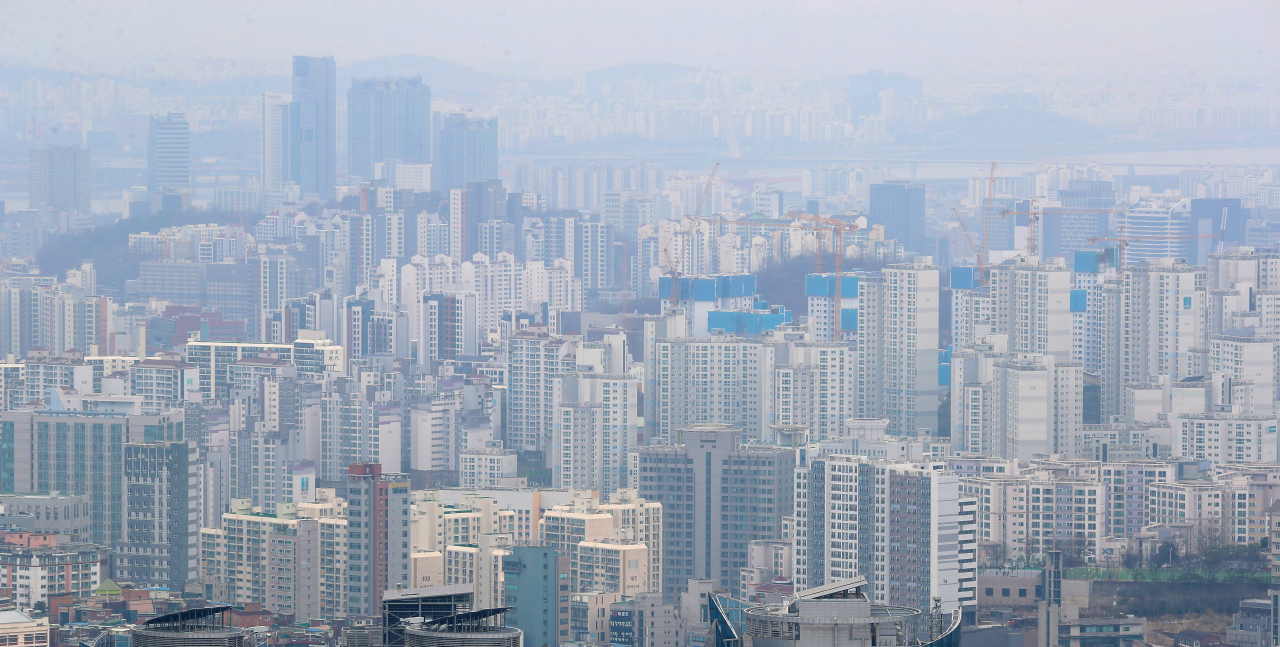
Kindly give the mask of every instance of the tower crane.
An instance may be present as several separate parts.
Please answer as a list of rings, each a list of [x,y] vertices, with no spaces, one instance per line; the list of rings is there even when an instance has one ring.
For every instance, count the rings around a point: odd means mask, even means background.
[[[668,267],[664,274],[671,276],[670,307],[673,310],[678,307],[679,295],[678,280],[681,274],[671,257],[669,249],[662,250],[666,258]]]
[[[704,205],[713,185],[721,163],[716,161],[709,175],[701,193],[694,213],[692,219],[693,224],[691,230],[688,234],[691,246],[690,249],[690,254],[694,254],[692,244],[696,237],[699,226],[703,221],[702,212]],[[669,265],[671,262],[671,256],[668,249],[663,251]],[[673,235],[687,235],[682,232],[678,232]],[[697,270],[697,263],[695,262],[694,272]],[[676,289],[673,281],[673,291]],[[671,269],[675,269],[673,265]]]
[[[953,207],[953,211],[966,238],[971,248],[975,254],[976,263],[979,277],[979,281],[983,281],[985,276],[985,260],[983,251],[978,248],[966,225],[964,220],[957,207]]]
[[[1215,239],[1219,236],[1205,234],[1207,235],[1130,236],[1106,237],[1090,237],[1087,241],[1091,244],[1098,242],[1117,242],[1117,268],[1124,268],[1124,250],[1131,241],[1160,241],[1183,240]]]
[[[1045,211],[1005,211],[999,212],[1001,217],[1024,215],[1028,217],[1028,229],[1026,241],[1027,256],[1037,256],[1037,235],[1036,226]],[[1083,213],[1125,213],[1129,210],[1123,208],[1103,208],[1099,209],[1064,207],[1052,207],[1050,213],[1076,214]]]
[[[830,245],[834,255],[834,275],[835,285],[831,303],[831,322],[834,339],[839,326],[840,312],[840,302],[842,297],[844,249],[844,233],[859,231],[860,227],[855,223],[820,215],[792,213],[777,221],[753,222],[747,226],[756,227],[768,227],[784,229],[798,228],[813,232],[818,236],[829,236]],[[815,256],[815,272],[822,273],[822,251],[821,244]],[[716,223],[733,224],[738,221],[717,219]]]
[[[987,253],[989,237],[988,236],[991,217],[991,211],[994,194],[994,184],[996,167],[996,163],[992,161],[990,172],[984,209],[984,219],[981,243],[982,247],[978,255],[981,257],[985,257]]]
[[[1226,227],[1229,210],[1225,205],[1223,208],[1218,237],[1217,253],[1220,254],[1224,251],[1225,243]]]

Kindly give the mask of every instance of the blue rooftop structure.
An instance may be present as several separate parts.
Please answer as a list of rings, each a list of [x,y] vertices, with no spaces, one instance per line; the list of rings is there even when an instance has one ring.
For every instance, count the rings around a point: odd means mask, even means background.
[[[696,277],[681,277],[677,279],[678,296],[679,300],[710,301],[725,298],[756,296],[756,276],[752,274],[731,274]],[[666,300],[670,298],[673,277],[663,276],[659,278],[658,295]]]
[[[976,268],[968,266],[958,266],[950,268],[950,287],[953,289],[973,289],[978,287],[978,277]]]
[[[808,274],[806,278],[806,296],[821,296],[830,297],[835,295],[835,275],[829,274]],[[856,298],[858,294],[858,288],[861,274],[842,274],[841,280],[840,298]]]

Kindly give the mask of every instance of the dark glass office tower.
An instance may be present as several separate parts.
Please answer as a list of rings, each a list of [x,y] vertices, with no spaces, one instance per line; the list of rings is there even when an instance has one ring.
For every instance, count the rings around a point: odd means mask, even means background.
[[[315,194],[322,200],[330,200],[334,196],[336,181],[336,68],[333,57],[314,57],[298,56],[294,58],[292,101],[290,105],[289,141],[290,147],[290,179],[298,184],[303,195]]]
[[[374,179],[374,165],[389,159],[410,163],[426,163],[431,161],[431,126],[430,89],[419,77],[354,79],[347,98],[348,148],[348,172],[366,181]]]
[[[909,252],[926,253],[925,238],[925,187],[921,184],[914,184],[907,181],[891,181],[880,184],[872,184],[870,190],[870,224],[884,225],[886,238],[898,240]]]
[[[434,161],[432,189],[440,191],[467,187],[470,182],[481,182],[498,178],[498,128],[496,119],[470,118],[460,114],[453,114],[446,118],[440,131],[439,154]]]

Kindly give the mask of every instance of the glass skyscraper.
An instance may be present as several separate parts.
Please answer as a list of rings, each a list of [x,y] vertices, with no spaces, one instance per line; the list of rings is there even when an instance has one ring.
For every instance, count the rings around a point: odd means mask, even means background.
[[[423,83],[420,76],[415,77],[354,79],[347,96],[348,152],[348,173],[365,181],[374,179],[374,164],[391,159],[407,163],[426,163],[431,161],[431,127],[430,88]]]
[[[496,119],[469,118],[459,113],[446,117],[440,132],[439,154],[434,161],[433,172],[433,188],[442,191],[457,188],[466,188],[470,182],[481,182],[498,178],[498,128]]]
[[[333,57],[317,57],[295,56],[293,67],[293,88],[289,122],[290,166],[290,179],[298,185],[303,196],[313,194],[322,200],[330,200],[334,196],[336,181],[336,67]]]

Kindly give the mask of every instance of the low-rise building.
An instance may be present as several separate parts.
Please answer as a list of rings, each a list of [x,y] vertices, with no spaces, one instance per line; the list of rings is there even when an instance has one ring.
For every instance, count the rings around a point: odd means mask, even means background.
[[[492,488],[514,483],[517,473],[517,452],[496,447],[488,447],[479,449],[467,449],[459,453],[459,484],[464,487]]]
[[[87,595],[98,586],[101,575],[101,555],[97,546],[90,544],[57,544],[53,534],[35,535],[24,533],[26,540],[22,546],[11,543],[0,544],[0,587],[11,589],[15,604],[20,608],[32,608],[38,603],[48,604],[49,596],[64,593]]]
[[[1227,642],[1238,647],[1272,647],[1272,610],[1271,601],[1266,599],[1247,599],[1240,602],[1239,611],[1233,615],[1233,623],[1225,632]]]

